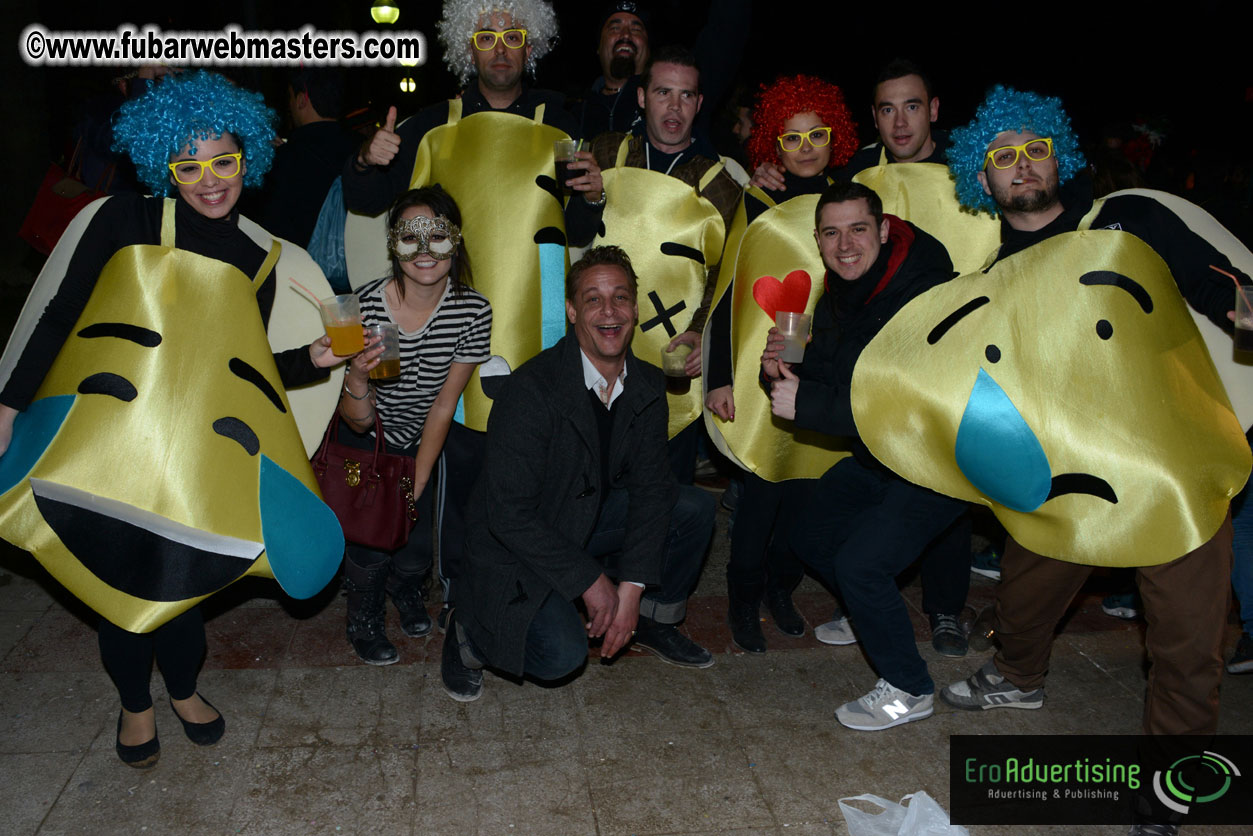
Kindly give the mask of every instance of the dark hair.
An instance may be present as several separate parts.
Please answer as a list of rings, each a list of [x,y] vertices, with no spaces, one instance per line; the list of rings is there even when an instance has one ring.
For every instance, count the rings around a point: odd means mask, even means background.
[[[389,231],[406,209],[421,206],[428,207],[435,216],[443,216],[460,228],[462,223],[461,213],[454,199],[438,184],[410,190],[399,196],[388,212],[387,223]],[[456,295],[473,286],[470,259],[463,239],[453,255],[449,274],[452,284],[452,293]],[[404,297],[404,284],[399,260],[392,254],[392,277],[396,280],[397,292],[400,298]]]
[[[882,223],[884,214],[882,202],[877,193],[865,185],[848,180],[838,180],[822,192],[817,204],[815,212],[815,228],[819,228],[822,211],[828,204],[848,202],[852,200],[863,199],[867,201],[868,207],[877,225]]]
[[[345,85],[343,73],[340,69],[328,67],[309,67],[295,69],[288,72],[287,81],[295,94],[304,93],[308,96],[310,103],[319,115],[325,118],[338,119],[342,116],[345,93]]]
[[[642,74],[641,87],[647,95],[651,81],[652,72],[655,65],[664,63],[693,68],[698,72],[697,92],[700,93],[699,67],[691,50],[679,45],[666,45],[651,53],[649,61]]]
[[[911,60],[903,58],[896,58],[882,68],[875,82],[872,105],[877,107],[877,93],[879,85],[887,81],[911,75],[916,75],[921,79],[926,95],[927,105],[934,97],[932,82],[916,63]]]
[[[585,251],[582,257],[571,266],[567,274],[565,291],[567,301],[573,301],[581,276],[589,269],[596,266],[615,266],[623,270],[627,276],[633,298],[638,295],[638,280],[629,256],[622,248],[614,245],[605,245],[591,248]]]

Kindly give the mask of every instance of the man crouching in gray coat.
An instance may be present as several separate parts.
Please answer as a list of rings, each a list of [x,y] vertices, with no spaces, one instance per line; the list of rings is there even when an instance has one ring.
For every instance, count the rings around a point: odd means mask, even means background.
[[[456,609],[450,619],[440,668],[445,689],[457,701],[472,701],[482,694],[482,666],[508,674],[552,681],[569,675],[588,659],[588,637],[602,639],[600,657],[610,659],[632,642],[672,664],[700,668],[714,664],[710,653],[677,631],[714,527],[714,498],[697,488],[676,486],[665,451],[668,414],[662,371],[632,355],[630,344],[638,318],[635,271],[620,247],[593,247],[568,271],[565,307],[572,332],[510,375],[489,416],[485,463],[466,512],[471,523]],[[586,620],[575,606],[582,598]]]

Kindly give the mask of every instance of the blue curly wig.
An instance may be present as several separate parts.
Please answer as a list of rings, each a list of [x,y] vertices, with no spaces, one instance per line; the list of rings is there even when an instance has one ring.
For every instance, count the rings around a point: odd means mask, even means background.
[[[965,127],[951,130],[951,144],[947,152],[948,163],[955,180],[957,197],[962,206],[995,214],[1000,210],[992,197],[984,192],[977,175],[984,167],[988,145],[1001,133],[1006,131],[1019,132],[1030,131],[1042,137],[1051,137],[1058,166],[1059,182],[1063,185],[1087,164],[1060,99],[997,85],[991,90],[983,103],[977,108],[974,120]]]
[[[145,95],[124,103],[115,119],[113,150],[127,154],[133,162],[141,180],[158,196],[173,194],[168,165],[171,156],[177,154],[190,142],[191,153],[195,154],[195,140],[216,138],[225,133],[231,134],[245,153],[247,168],[244,178],[245,187],[258,187],[272,164],[275,114],[265,103],[261,94],[242,89],[218,73],[199,71],[169,75],[151,87]]]

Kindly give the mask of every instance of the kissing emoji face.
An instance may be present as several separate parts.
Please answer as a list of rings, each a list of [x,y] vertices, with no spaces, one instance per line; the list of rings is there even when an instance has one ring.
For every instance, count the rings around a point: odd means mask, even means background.
[[[1225,517],[1229,500],[1246,481],[1250,468],[1249,448],[1209,356],[1166,265],[1150,247],[1127,232],[1106,230],[1062,234],[998,262],[986,272],[963,276],[921,295],[898,313],[863,352],[854,375],[852,401],[861,439],[878,459],[905,478],[945,494],[988,505],[1017,541],[1033,551],[1063,560],[1096,565],[1154,565],[1176,559],[1209,539]]]

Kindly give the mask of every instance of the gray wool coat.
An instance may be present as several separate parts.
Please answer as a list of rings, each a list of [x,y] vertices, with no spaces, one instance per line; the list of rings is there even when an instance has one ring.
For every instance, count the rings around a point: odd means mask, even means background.
[[[493,406],[488,424],[485,462],[466,511],[470,530],[457,595],[457,617],[478,650],[493,667],[520,676],[522,672],[526,631],[549,592],[576,601],[607,567],[585,550],[608,488],[625,488],[629,496],[627,529],[621,555],[612,561],[610,576],[650,584],[659,583],[666,535],[677,492],[666,449],[668,412],[662,371],[627,352],[625,388],[615,402],[610,447],[610,486],[601,485],[601,446],[594,408],[585,385],[579,346],[569,335],[513,372]]]

